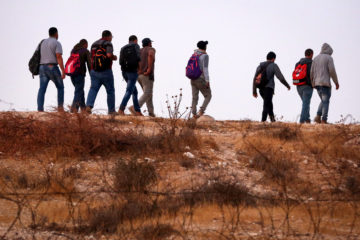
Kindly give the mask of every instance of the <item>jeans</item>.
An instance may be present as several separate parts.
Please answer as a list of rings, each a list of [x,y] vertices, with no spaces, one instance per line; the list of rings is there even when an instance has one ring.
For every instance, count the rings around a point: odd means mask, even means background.
[[[136,112],[141,112],[138,100],[138,92],[136,87],[136,83],[138,76],[139,75],[135,72],[122,72],[124,78],[127,83],[127,86],[125,94],[123,98],[120,106],[120,110],[124,111],[129,100],[132,95],[134,108]]]
[[[197,106],[199,98],[199,91],[201,92],[204,97],[204,101],[201,107],[200,106],[200,111],[203,113],[205,113],[205,111],[212,97],[211,88],[206,85],[206,81],[204,79],[200,78],[199,78],[195,80],[191,80],[192,92],[192,106],[191,110],[193,115],[196,115],[197,113]]]
[[[328,115],[329,106],[331,94],[331,89],[330,87],[320,86],[316,86],[317,91],[321,101],[318,108],[317,115],[321,117],[322,115],[322,120],[327,121]]]
[[[85,104],[85,96],[84,92],[85,76],[83,75],[78,75],[76,76],[72,76],[71,79],[72,83],[74,86],[75,87],[74,96],[73,102],[71,107],[74,111],[75,109],[78,111],[80,106],[81,109],[84,109],[86,105]]]
[[[40,87],[38,93],[37,99],[38,111],[44,111],[44,103],[45,95],[49,81],[53,81],[57,89],[58,99],[57,98],[58,103],[58,107],[62,107],[64,103],[64,86],[60,71],[57,65],[40,65],[39,71],[40,81]]]
[[[270,119],[274,119],[273,104],[272,99],[274,94],[274,90],[273,89],[268,87],[265,87],[260,89],[260,94],[264,101],[263,105],[262,120],[260,121],[265,122],[267,119],[268,114],[270,118]]]
[[[140,107],[141,107],[146,103],[148,111],[149,114],[152,115],[154,114],[153,97],[153,87],[154,81],[149,79],[151,78],[148,76],[143,75],[139,75],[138,80],[138,81],[141,86],[143,90],[143,95],[140,97],[139,102]]]
[[[88,95],[86,105],[91,108],[95,107],[94,106],[94,104],[98,91],[103,84],[105,88],[107,93],[107,98],[108,112],[110,113],[115,112],[115,97],[114,80],[113,73],[111,69],[110,69],[100,72],[98,72],[93,70],[92,69],[90,73],[91,79],[91,86]]]
[[[301,86],[297,86],[297,90],[300,97],[302,101],[302,107],[300,119],[300,123],[305,123],[306,121],[310,121],[310,105],[313,92],[313,88],[311,86],[307,85],[303,85]]]

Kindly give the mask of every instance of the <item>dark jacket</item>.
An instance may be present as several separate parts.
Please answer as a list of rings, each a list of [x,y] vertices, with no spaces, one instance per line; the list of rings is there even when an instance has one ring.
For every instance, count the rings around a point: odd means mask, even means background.
[[[71,52],[72,53],[79,53],[80,61],[80,73],[85,76],[86,74],[86,64],[89,72],[91,69],[91,61],[90,52],[85,48],[79,44],[76,44]]]
[[[295,69],[299,64],[304,65],[302,64],[307,64],[306,83],[306,85],[312,86],[311,79],[310,80],[310,75],[312,63],[312,59],[306,58],[302,58],[297,64],[296,62]]]
[[[275,89],[275,85],[274,76],[275,76],[279,79],[282,84],[288,88],[290,88],[290,86],[285,79],[279,68],[277,64],[273,63],[271,63],[267,66],[266,71],[266,75],[268,79],[268,84],[264,87]],[[253,81],[253,94],[257,94],[255,80],[256,77],[260,72],[263,66],[264,66],[268,63],[267,62],[263,62],[257,67]]]

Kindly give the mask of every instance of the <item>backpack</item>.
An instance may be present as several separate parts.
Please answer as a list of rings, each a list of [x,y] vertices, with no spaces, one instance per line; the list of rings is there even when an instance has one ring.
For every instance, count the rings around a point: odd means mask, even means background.
[[[134,44],[133,44],[125,46],[122,50],[122,54],[120,63],[122,71],[137,71],[139,62],[139,58],[137,53],[136,48]]]
[[[267,67],[273,62],[268,62],[263,66],[261,66],[260,70],[257,74],[255,78],[255,86],[258,88],[263,88],[267,85],[269,81],[267,77]]]
[[[65,74],[69,76],[73,76],[81,74],[80,73],[80,63],[81,65],[80,58],[80,51],[76,52],[72,52],[65,65]]]
[[[292,77],[293,75],[293,84],[298,86],[305,85],[307,81],[307,64],[298,64],[293,72]]]
[[[186,75],[189,79],[194,80],[198,79],[202,74],[203,73],[200,67],[199,60],[199,59],[202,54],[199,55],[199,54],[194,53],[190,58],[187,65],[186,70]]]
[[[106,49],[104,45],[105,44],[102,44],[96,47],[96,48],[93,52],[93,70],[97,71],[98,72],[104,71],[108,69],[109,69],[111,62],[109,58],[108,59]]]
[[[33,54],[33,55],[29,61],[28,66],[29,66],[29,70],[32,74],[33,79],[35,77],[33,76],[39,75],[39,71],[41,55],[41,45],[44,40],[42,40],[39,44],[37,48]]]

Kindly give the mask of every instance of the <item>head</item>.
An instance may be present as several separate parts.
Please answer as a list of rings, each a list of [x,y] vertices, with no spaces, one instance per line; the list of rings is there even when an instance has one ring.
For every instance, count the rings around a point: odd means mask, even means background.
[[[133,35],[132,34],[129,38],[129,43],[136,43],[137,45],[138,41],[137,36]]]
[[[267,55],[266,57],[267,61],[271,61],[274,62],[276,58],[276,54],[274,52],[270,51]]]
[[[333,50],[329,44],[328,43],[324,43],[322,46],[321,51],[322,54],[326,54],[331,55],[333,54]]]
[[[202,50],[206,51],[207,47],[208,41],[200,41],[197,43],[197,47],[201,50]]]
[[[87,49],[88,47],[88,43],[86,39],[81,39],[79,43],[82,47]]]
[[[144,38],[142,41],[142,46],[145,47],[152,47],[152,40],[149,38]]]
[[[102,33],[102,39],[107,40],[105,41],[109,41],[111,42],[113,37],[111,32],[108,30],[104,30]]]
[[[313,50],[311,49],[306,49],[305,52],[305,57],[311,59],[313,58]]]
[[[58,39],[58,32],[57,28],[53,27],[52,26],[49,30],[49,37],[52,37]]]

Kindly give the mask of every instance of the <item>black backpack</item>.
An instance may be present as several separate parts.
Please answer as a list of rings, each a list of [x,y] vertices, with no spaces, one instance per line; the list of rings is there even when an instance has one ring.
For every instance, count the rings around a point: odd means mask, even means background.
[[[111,62],[111,61],[107,56],[106,47],[103,42],[101,45],[97,46],[93,53],[93,70],[100,72],[104,71],[110,68]]]
[[[129,72],[137,71],[138,67],[139,60],[135,44],[130,44],[132,45],[125,46],[122,50],[120,58],[120,63],[122,71],[131,71]]]
[[[33,54],[33,55],[29,61],[28,66],[29,66],[29,70],[32,74],[33,79],[35,77],[33,76],[39,75],[40,62],[41,56],[41,45],[44,40],[43,40],[39,43],[38,47]]]
[[[267,77],[267,67],[273,62],[268,62],[262,66],[261,67],[255,78],[255,86],[258,88],[263,88],[267,85],[269,81]]]

